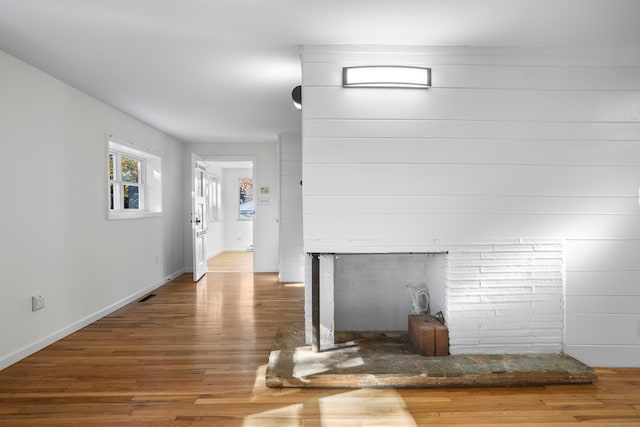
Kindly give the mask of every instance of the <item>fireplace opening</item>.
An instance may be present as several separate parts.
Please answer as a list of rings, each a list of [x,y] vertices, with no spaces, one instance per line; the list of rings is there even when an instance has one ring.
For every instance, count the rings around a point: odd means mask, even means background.
[[[413,314],[415,302],[419,306],[422,297],[422,305],[428,305],[430,313],[442,312],[446,319],[446,287],[447,253],[394,253],[392,254],[350,254],[336,255],[335,263],[334,294],[335,326],[337,330],[363,331],[368,330],[394,331],[407,329],[407,316]],[[417,294],[418,301],[413,301]]]

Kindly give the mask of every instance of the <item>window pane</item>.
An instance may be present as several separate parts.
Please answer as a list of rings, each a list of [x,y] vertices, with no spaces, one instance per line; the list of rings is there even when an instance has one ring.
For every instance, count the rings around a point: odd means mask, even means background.
[[[123,185],[124,205],[124,209],[139,209],[139,187],[131,185]]]
[[[114,209],[114,184],[112,183],[108,186],[110,186],[110,209]]]
[[[113,153],[109,153],[109,178],[110,180],[114,180],[114,170],[115,156]]]
[[[137,160],[129,158],[122,156],[121,162],[122,168],[122,180],[125,182],[138,183],[139,181],[140,162]]]

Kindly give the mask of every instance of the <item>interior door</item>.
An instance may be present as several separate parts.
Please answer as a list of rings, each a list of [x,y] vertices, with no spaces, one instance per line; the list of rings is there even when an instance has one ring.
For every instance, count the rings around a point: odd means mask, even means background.
[[[207,271],[207,245],[206,241],[207,237],[207,210],[205,193],[206,179],[206,163],[198,156],[192,153],[192,207],[191,218],[192,230],[193,252],[193,280],[198,281]]]

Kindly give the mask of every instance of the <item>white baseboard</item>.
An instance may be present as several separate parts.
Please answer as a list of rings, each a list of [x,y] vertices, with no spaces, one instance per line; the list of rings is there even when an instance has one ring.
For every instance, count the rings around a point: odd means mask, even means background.
[[[186,272],[181,269],[164,278],[164,279],[101,310],[85,317],[75,322],[70,325],[55,332],[42,339],[20,349],[8,355],[0,360],[0,371],[11,365],[57,341],[83,328],[132,302],[152,291],[162,286]]]

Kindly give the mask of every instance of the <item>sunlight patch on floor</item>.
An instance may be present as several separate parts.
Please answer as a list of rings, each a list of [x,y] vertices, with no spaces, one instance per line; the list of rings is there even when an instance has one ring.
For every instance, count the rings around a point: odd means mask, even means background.
[[[285,287],[300,288],[304,287],[304,283],[283,283],[282,285]]]
[[[369,393],[358,390],[320,398],[319,403],[320,416],[323,426],[345,425],[374,426],[416,427],[417,425],[413,417],[407,410],[404,400],[395,390],[376,390],[374,399]]]
[[[292,427],[303,426],[302,419],[303,404],[299,403],[271,410],[249,415],[245,417],[242,426],[245,427]]]

